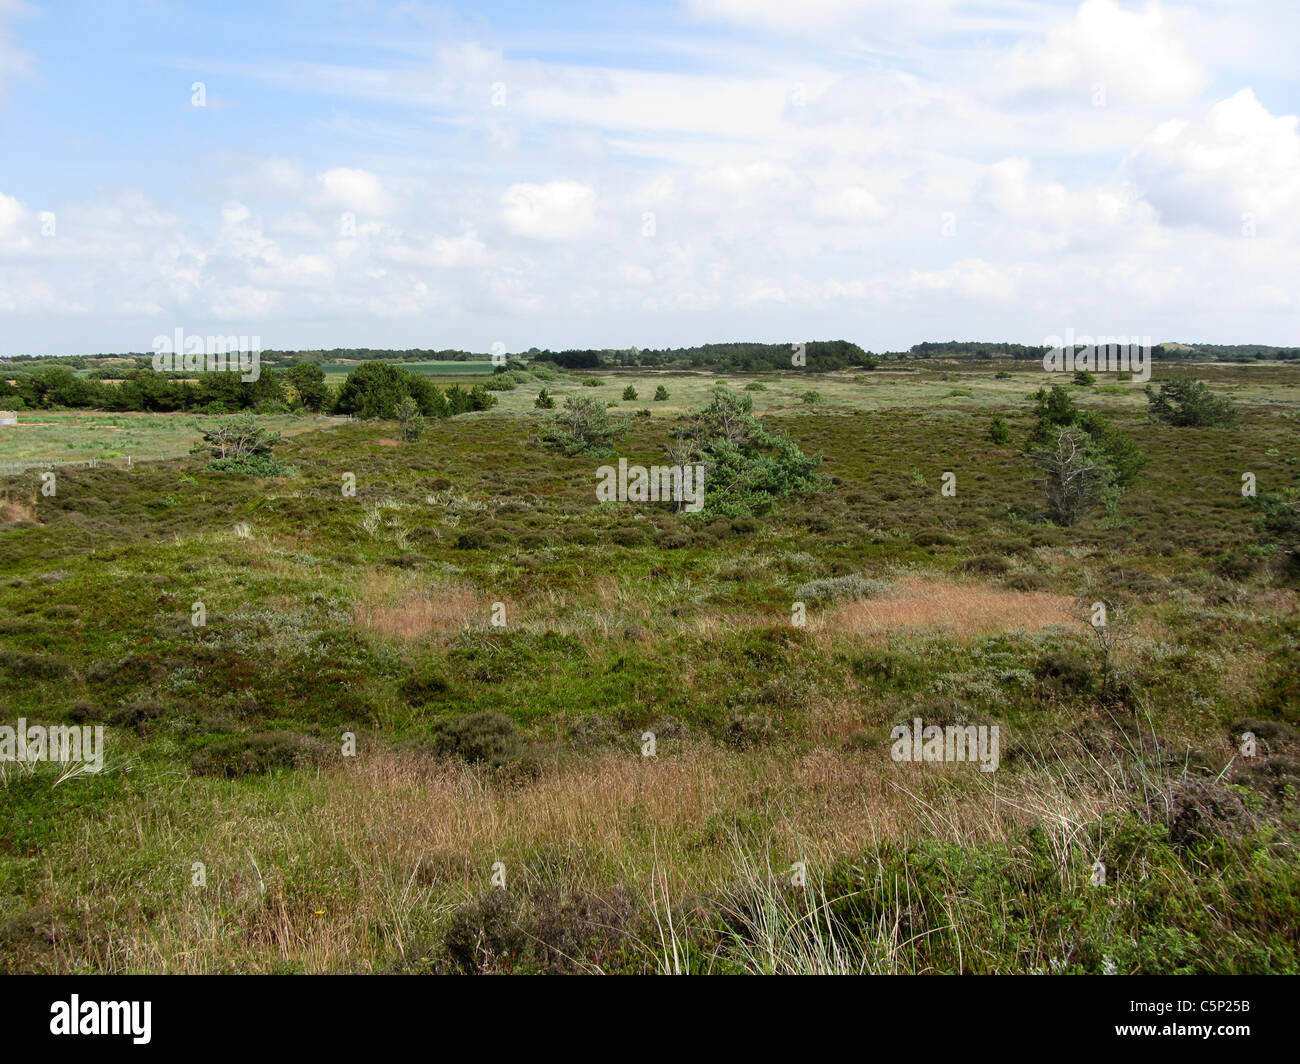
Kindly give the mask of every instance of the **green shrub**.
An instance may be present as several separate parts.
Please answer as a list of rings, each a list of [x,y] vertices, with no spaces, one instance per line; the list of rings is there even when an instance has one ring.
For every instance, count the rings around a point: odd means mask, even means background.
[[[465,716],[450,717],[438,721],[432,729],[431,744],[434,752],[441,756],[454,757],[471,764],[504,765],[519,755],[523,747],[518,726],[512,718],[492,711],[482,711]]]
[[[1255,528],[1265,542],[1275,544],[1286,553],[1293,567],[1300,567],[1300,491],[1292,489],[1280,493],[1261,496],[1256,504],[1261,513],[1255,522]]]
[[[297,471],[295,467],[280,462],[269,456],[251,456],[243,459],[216,459],[207,463],[204,468],[216,472],[237,473],[260,478],[269,478],[294,475]]]
[[[294,470],[274,459],[272,450],[282,439],[281,434],[264,429],[253,414],[245,412],[207,426],[203,433],[202,442],[193,449],[199,453],[206,451],[212,457],[204,468],[220,472],[235,472],[258,477],[274,477],[291,474]]]
[[[977,555],[966,562],[964,568],[969,572],[987,575],[996,575],[1008,572],[1012,568],[1011,561],[1000,555],[986,553]]]
[[[363,363],[350,372],[339,390],[334,407],[336,412],[350,414],[363,419],[394,420],[397,405],[405,398],[412,396],[417,387],[414,376],[402,367],[381,360]],[[425,410],[424,413],[435,414],[434,410]]]
[[[491,545],[491,539],[487,533],[481,529],[469,529],[458,536],[455,545],[456,550],[479,550],[488,549]]]
[[[564,407],[550,418],[540,434],[540,440],[547,448],[571,456],[582,454],[601,456],[612,453],[612,444],[624,434],[624,428],[611,422],[606,405],[595,397],[570,396],[565,398]]]
[[[109,715],[109,723],[115,726],[134,729],[138,734],[144,735],[148,725],[164,716],[167,710],[164,704],[155,699],[137,699]]]
[[[489,889],[479,900],[462,905],[453,915],[444,934],[443,947],[454,971],[466,975],[514,971],[516,959],[530,946],[530,938],[521,923],[518,903],[512,895],[501,889]]]
[[[27,653],[8,648],[0,647],[0,674],[4,674],[14,680],[58,680],[70,674],[71,668],[67,662],[59,658],[43,654]]]
[[[962,542],[959,538],[951,533],[937,529],[927,529],[917,533],[913,537],[913,542],[918,546],[954,546]]]
[[[715,392],[712,401],[703,411],[683,420],[676,440],[666,451],[671,464],[704,464],[707,471],[704,514],[732,516],[751,515],[769,510],[775,501],[796,492],[814,491],[825,486],[828,481],[816,471],[822,460],[820,453],[809,457],[790,439],[752,414],[752,399],[724,389]]]
[[[192,756],[191,767],[195,775],[220,776],[230,778],[271,771],[278,768],[292,768],[323,764],[330,749],[319,739],[292,732],[269,732],[252,734],[216,742],[199,750]]]
[[[1187,378],[1180,378],[1162,382],[1158,394],[1151,384],[1145,389],[1150,411],[1154,416],[1170,425],[1182,427],[1203,427],[1232,426],[1237,420],[1237,411],[1228,399],[1215,395],[1204,381]]]
[[[1092,693],[1096,685],[1093,669],[1083,655],[1070,651],[1051,651],[1040,657],[1035,667],[1035,674],[1048,691],[1059,696],[1086,696]]]
[[[415,401],[408,396],[402,399],[395,409],[395,414],[400,425],[401,439],[406,442],[417,442],[425,429],[425,419]]]

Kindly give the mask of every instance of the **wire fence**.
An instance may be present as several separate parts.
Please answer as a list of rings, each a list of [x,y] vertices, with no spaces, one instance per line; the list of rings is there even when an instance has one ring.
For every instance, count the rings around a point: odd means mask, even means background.
[[[113,467],[128,469],[133,467],[133,456],[111,458],[96,458],[80,460],[69,460],[42,458],[27,459],[12,461],[0,461],[0,476],[18,475],[33,469],[72,468],[80,467],[84,468]]]

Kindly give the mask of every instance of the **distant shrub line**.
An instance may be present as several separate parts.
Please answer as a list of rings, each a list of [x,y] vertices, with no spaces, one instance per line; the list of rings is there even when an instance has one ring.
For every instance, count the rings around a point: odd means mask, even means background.
[[[187,412],[217,415],[247,410],[262,413],[283,413],[297,410],[349,414],[365,418],[393,418],[400,400],[410,397],[425,417],[443,417],[492,407],[497,400],[482,383],[467,390],[457,383],[440,390],[426,378],[392,362],[374,361],[362,363],[348,375],[337,395],[333,395],[318,364],[302,363],[282,372],[264,368],[256,381],[242,381],[236,373],[204,373],[195,380],[180,379],[148,369],[129,370],[118,384],[78,376],[64,365],[53,365],[19,376],[14,384],[0,378],[0,408],[34,409],[89,409],[113,412]]]

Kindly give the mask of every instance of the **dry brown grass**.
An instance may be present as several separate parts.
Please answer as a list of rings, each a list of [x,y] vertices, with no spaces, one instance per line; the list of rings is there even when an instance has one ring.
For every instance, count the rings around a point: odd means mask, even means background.
[[[894,591],[882,596],[833,607],[824,612],[814,626],[824,634],[883,634],[896,629],[939,629],[950,638],[963,640],[1003,631],[1037,631],[1050,626],[1079,627],[1080,622],[1069,596],[1037,591],[1018,591],[997,587],[910,575],[897,580]]]
[[[6,497],[0,499],[0,524],[39,523],[34,504],[19,499]]]
[[[365,573],[357,588],[353,609],[353,622],[356,626],[386,637],[410,640],[423,637],[435,632],[454,632],[487,626],[491,613],[491,603],[483,600],[472,588],[462,585],[431,586],[415,576],[372,570]]]
[[[1027,592],[933,577],[907,576],[897,581],[893,592],[880,597],[831,607],[809,621],[809,628],[824,639],[844,635],[887,635],[890,631],[932,629],[962,641],[1000,631],[1037,631],[1052,625],[1080,629],[1083,622],[1070,597],[1044,592]],[[536,632],[559,632],[584,638],[595,648],[601,640],[617,637],[630,624],[663,629],[661,604],[643,588],[602,575],[580,594],[544,592],[523,602],[507,604],[508,626]],[[407,638],[485,625],[491,604],[466,586],[424,587],[414,580],[382,571],[371,571],[361,583],[354,615],[357,625],[386,635]],[[714,638],[774,624],[771,613],[704,610],[677,618],[667,627],[701,638]]]
[[[434,933],[454,907],[487,891],[493,862],[501,861],[514,888],[561,874],[568,888],[602,893],[618,882],[647,895],[651,884],[674,899],[727,890],[742,862],[781,870],[802,859],[813,871],[882,840],[939,839],[966,844],[1007,838],[1016,826],[1039,822],[1049,832],[1092,821],[1119,801],[1103,779],[1056,770],[1028,770],[1010,778],[979,772],[975,765],[895,765],[885,752],[771,750],[741,753],[708,744],[663,744],[658,760],[642,759],[634,748],[569,761],[536,781],[505,786],[473,768],[380,747],[321,775],[300,772],[279,782],[288,800],[273,818],[258,791],[211,781],[191,785],[182,810],[159,814],[139,795],[108,811],[77,851],[58,858],[81,869],[50,884],[47,900],[61,909],[85,914],[87,930],[62,942],[59,966],[104,971],[264,971],[280,961],[312,972],[381,969],[420,935]],[[98,875],[90,854],[106,846],[149,874],[124,881]],[[209,885],[190,886],[190,863],[204,861]]]

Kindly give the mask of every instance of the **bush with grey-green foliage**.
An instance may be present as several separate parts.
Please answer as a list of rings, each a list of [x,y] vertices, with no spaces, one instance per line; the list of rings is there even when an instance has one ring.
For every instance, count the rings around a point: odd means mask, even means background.
[[[401,437],[404,442],[412,443],[418,441],[425,429],[425,419],[418,405],[410,396],[402,399],[395,408],[395,413],[400,426]]]
[[[614,423],[610,418],[605,402],[596,397],[567,396],[563,408],[549,418],[539,435],[540,442],[549,449],[571,456],[582,454],[600,456],[611,454],[613,442],[624,435],[626,427]]]
[[[881,596],[892,590],[893,585],[888,582],[865,578],[858,574],[849,574],[844,576],[826,578],[809,581],[799,586],[795,592],[796,600],[811,604],[841,601],[850,601]]]

